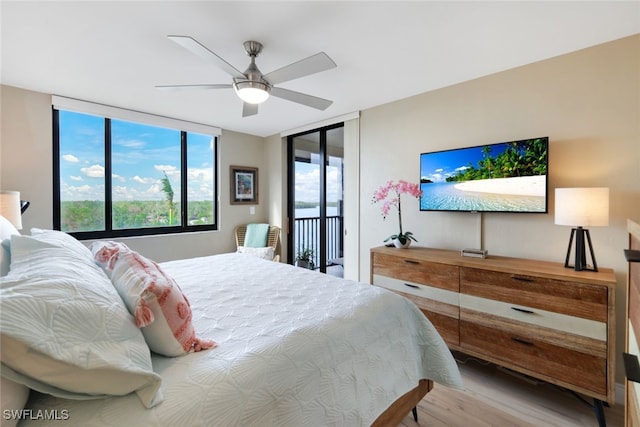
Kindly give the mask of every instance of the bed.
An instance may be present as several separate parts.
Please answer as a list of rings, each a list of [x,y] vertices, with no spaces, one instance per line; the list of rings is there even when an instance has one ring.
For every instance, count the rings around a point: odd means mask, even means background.
[[[20,426],[43,426],[43,417],[49,417],[52,424],[87,426],[141,425],[148,426],[330,426],[397,425],[432,387],[434,382],[461,389],[462,382],[456,365],[446,345],[433,326],[409,300],[383,289],[244,254],[234,253],[166,262],[154,265],[179,287],[190,308],[190,322],[196,337],[193,346],[180,355],[169,357],[148,351],[152,372],[144,374],[145,386],[135,385],[133,393],[120,389],[111,395],[101,390],[75,390],[70,394],[56,383],[53,392],[37,378],[30,378],[3,349],[20,321],[8,317],[13,298],[20,298],[18,290],[32,285],[32,275],[39,271],[38,262],[49,262],[63,252],[69,258],[70,247],[85,255],[65,233],[39,229],[33,237],[13,236],[2,244],[12,255],[9,274],[2,279],[2,345],[2,378],[30,388],[29,400],[20,416]],[[34,238],[54,246],[30,250]],[[127,305],[133,323],[144,317]],[[110,295],[108,304],[129,304]],[[116,286],[114,269],[110,280],[108,270],[104,275]],[[34,258],[33,253],[40,251],[42,256]],[[29,305],[38,298],[28,297]]]

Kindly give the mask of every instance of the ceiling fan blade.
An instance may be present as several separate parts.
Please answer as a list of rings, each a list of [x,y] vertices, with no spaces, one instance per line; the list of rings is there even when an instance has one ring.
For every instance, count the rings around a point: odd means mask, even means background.
[[[325,99],[294,91],[286,89],[276,87],[272,87],[271,91],[271,95],[290,101],[294,102],[314,108],[320,110],[324,110],[330,106],[334,102]]]
[[[234,77],[241,78],[245,78],[245,75],[219,56],[204,46],[194,39],[188,36],[169,35],[168,38],[181,46],[205,60],[215,65]]]
[[[230,84],[190,84],[186,85],[160,85],[154,86],[158,89],[163,90],[188,90],[199,89],[197,90],[206,89],[225,89],[234,87]]]
[[[273,71],[265,75],[264,78],[273,85],[306,76],[337,67],[333,60],[328,55],[322,52],[316,54]]]
[[[250,116],[255,115],[258,113],[258,104],[252,104],[245,102],[243,104],[243,108],[242,117],[246,117]]]

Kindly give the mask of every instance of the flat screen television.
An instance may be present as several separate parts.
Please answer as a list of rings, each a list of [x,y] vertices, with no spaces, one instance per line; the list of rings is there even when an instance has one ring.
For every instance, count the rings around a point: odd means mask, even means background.
[[[424,153],[420,154],[420,186],[422,193],[420,200],[420,211],[502,212],[521,213],[548,213],[548,136],[529,139],[490,144],[464,148]]]

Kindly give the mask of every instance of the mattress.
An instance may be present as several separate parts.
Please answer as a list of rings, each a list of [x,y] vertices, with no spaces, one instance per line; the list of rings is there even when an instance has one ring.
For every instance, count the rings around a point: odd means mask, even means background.
[[[78,401],[63,399],[33,392],[27,407],[35,417],[22,420],[20,426],[43,426],[43,421],[36,414],[69,414],[53,424],[89,427],[122,426],[368,426],[393,402],[424,378],[449,387],[462,388],[462,383],[458,369],[446,345],[435,329],[411,301],[384,289],[246,255],[233,253],[161,263],[162,268],[175,279],[188,299],[193,312],[193,322],[199,337],[216,340],[217,348],[172,358],[152,354],[153,370],[162,377],[161,391],[165,401],[147,410],[135,394],[112,398]]]

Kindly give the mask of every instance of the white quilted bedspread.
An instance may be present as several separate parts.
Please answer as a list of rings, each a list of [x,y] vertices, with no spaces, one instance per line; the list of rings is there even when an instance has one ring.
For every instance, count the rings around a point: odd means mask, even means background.
[[[28,408],[68,410],[70,419],[57,422],[65,426],[101,427],[106,426],[313,426],[367,426],[395,400],[416,385],[419,379],[428,378],[444,385],[460,388],[462,384],[456,364],[442,339],[418,309],[406,299],[383,289],[241,254],[226,254],[214,256],[162,263],[164,270],[174,277],[191,303],[197,336],[217,340],[218,348],[175,358],[153,356],[154,370],[162,376],[163,403],[151,409],[145,409],[135,395],[88,401],[71,401],[33,393]],[[43,426],[43,420],[23,420],[22,426]]]

